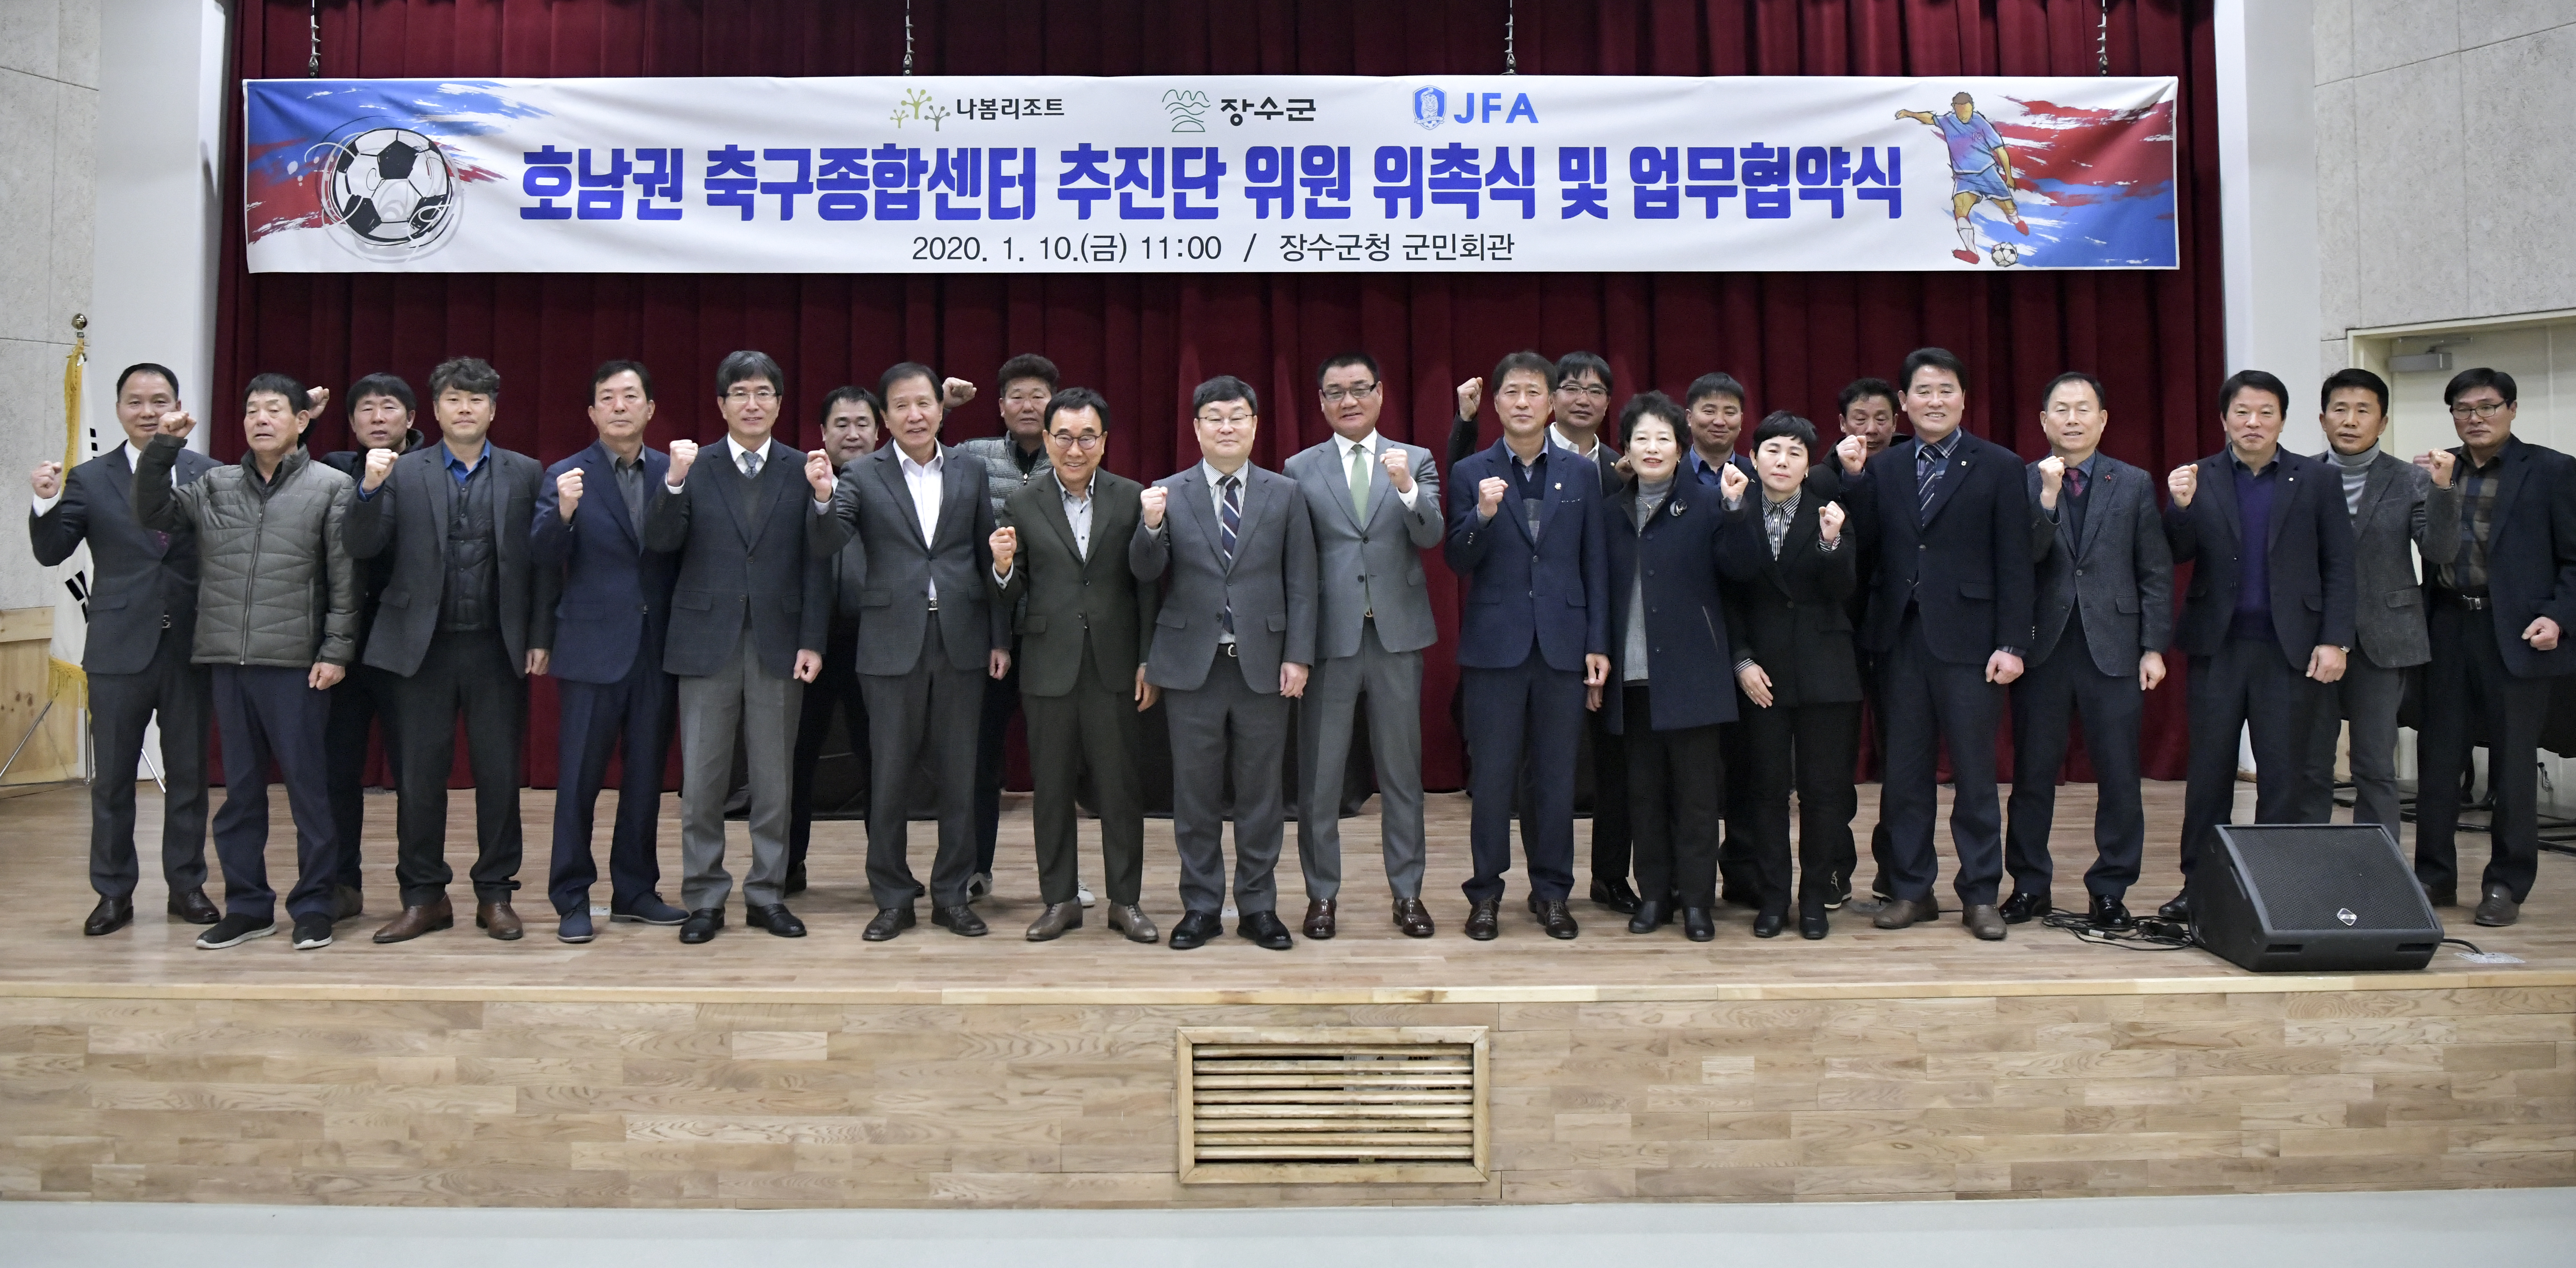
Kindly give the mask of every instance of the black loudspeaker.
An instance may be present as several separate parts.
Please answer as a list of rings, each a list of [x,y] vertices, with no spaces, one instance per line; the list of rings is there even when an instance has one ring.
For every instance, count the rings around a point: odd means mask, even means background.
[[[2377,825],[2221,826],[2216,858],[2202,858],[2189,885],[2195,943],[2250,971],[2325,973],[2422,969],[2437,951],[2444,932],[2391,831]]]

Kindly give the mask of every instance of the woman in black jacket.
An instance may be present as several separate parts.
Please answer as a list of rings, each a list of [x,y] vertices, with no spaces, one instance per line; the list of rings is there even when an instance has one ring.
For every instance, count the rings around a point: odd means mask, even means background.
[[[1811,422],[1783,411],[1767,416],[1754,432],[1754,462],[1762,488],[1754,508],[1730,521],[1721,542],[1720,561],[1730,586],[1727,604],[1748,769],[1740,771],[1763,889],[1756,936],[1774,937],[1783,925],[1791,892],[1788,802],[1793,780],[1800,805],[1798,900],[1800,933],[1809,940],[1826,937],[1836,859],[1850,856],[1856,795],[1853,778],[1862,696],[1847,602],[1856,585],[1853,545],[1843,539],[1844,510],[1803,485],[1810,463],[1825,452]]]

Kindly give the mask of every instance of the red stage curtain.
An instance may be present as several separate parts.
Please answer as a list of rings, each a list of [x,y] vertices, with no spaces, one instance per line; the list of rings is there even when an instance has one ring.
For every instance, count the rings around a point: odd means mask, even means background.
[[[1890,274],[1665,273],[1492,276],[1386,273],[1311,276],[247,275],[241,261],[239,92],[222,172],[228,188],[214,400],[268,369],[340,389],[364,373],[388,369],[418,383],[446,356],[483,355],[505,378],[497,442],[551,462],[588,443],[587,373],[601,359],[636,356],[659,372],[660,408],[651,443],[722,436],[708,383],[721,355],[748,346],[775,353],[792,376],[790,444],[819,442],[807,405],[905,358],[978,381],[987,395],[948,421],[950,440],[997,432],[991,374],[1008,354],[1039,350],[1114,403],[1109,467],[1150,480],[1196,459],[1185,421],[1188,388],[1216,372],[1244,376],[1267,400],[1259,461],[1269,466],[1327,435],[1311,393],[1312,366],[1332,351],[1365,347],[1387,365],[1386,433],[1444,452],[1453,385],[1515,349],[1596,349],[1611,361],[1620,391],[1680,388],[1720,367],[1752,386],[1754,414],[1781,407],[1829,420],[1839,386],[1861,374],[1889,376],[1913,346],[1949,346],[1974,369],[1972,430],[2036,458],[2047,451],[2035,423],[2040,387],[2064,368],[2094,370],[2110,387],[2110,453],[2159,473],[2219,444],[2208,394],[2224,374],[2211,6],[2187,0],[2111,0],[2106,31],[2109,73],[2178,75],[2181,268],[2173,272]],[[885,0],[328,0],[320,6],[320,72],[328,77],[894,75],[904,69],[904,5]],[[1094,0],[916,0],[914,66],[922,74],[1465,74],[1503,69],[1502,0]],[[2086,75],[2097,73],[2098,0],[1523,0],[1517,5],[1519,69],[1551,74]],[[306,74],[309,12],[301,0],[236,5],[235,74],[248,79]],[[1425,778],[1432,789],[1462,785],[1462,748],[1446,709],[1457,674],[1442,645],[1426,662]],[[2148,702],[2146,771],[2179,779],[2187,749],[2179,672]],[[553,688],[539,685],[528,757],[531,784],[555,782]],[[345,445],[345,420],[336,408],[315,427],[316,452]],[[1456,580],[1434,561],[1431,585],[1454,615]],[[238,431],[217,425],[216,452],[238,455]]]

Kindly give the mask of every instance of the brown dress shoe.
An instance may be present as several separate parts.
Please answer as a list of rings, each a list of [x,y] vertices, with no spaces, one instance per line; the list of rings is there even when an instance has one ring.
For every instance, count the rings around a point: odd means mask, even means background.
[[[1083,922],[1082,909],[1078,901],[1047,904],[1038,918],[1026,930],[1026,940],[1034,942],[1054,940],[1070,930],[1080,928]]]
[[[1394,923],[1405,936],[1416,938],[1428,938],[1434,936],[1435,926],[1420,898],[1399,898],[1394,901],[1393,916]]]
[[[1159,930],[1137,904],[1112,904],[1107,918],[1110,928],[1121,933],[1132,942],[1151,944],[1159,940]]]
[[[1898,930],[1907,928],[1916,923],[1933,919],[1940,914],[1937,900],[1928,896],[1920,899],[1889,898],[1875,916],[1873,922],[1876,928],[1884,930]]]
[[[1988,941],[2001,941],[2007,937],[2008,921],[1994,904],[1970,904],[1963,913],[1962,921],[1978,939]]]
[[[1311,939],[1330,939],[1335,935],[1337,899],[1310,899],[1302,927],[1304,935]]]
[[[379,944],[396,943],[413,939],[430,932],[450,929],[453,925],[453,911],[449,900],[443,894],[431,903],[417,906],[406,905],[397,917],[372,934],[372,941]]]
[[[189,924],[211,925],[220,921],[222,913],[207,897],[201,888],[193,888],[183,893],[172,893],[167,906],[167,913]]]
[[[509,902],[503,901],[478,903],[476,926],[487,931],[488,936],[496,940],[513,941],[521,939],[524,932],[522,922],[515,914]]]

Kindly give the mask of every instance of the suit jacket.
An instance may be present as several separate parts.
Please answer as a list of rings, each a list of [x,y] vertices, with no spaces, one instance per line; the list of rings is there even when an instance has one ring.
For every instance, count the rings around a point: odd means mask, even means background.
[[[719,440],[702,448],[679,492],[657,483],[649,501],[644,534],[645,548],[679,554],[663,661],[666,671],[683,677],[717,674],[730,660],[747,621],[762,671],[790,678],[798,651],[822,651],[831,611],[827,561],[808,549],[809,522],[818,518],[797,450],[772,442],[757,479],[747,478],[731,460],[730,446]]]
[[[1918,511],[1917,438],[1901,437],[1867,463],[1859,476],[1846,482],[1839,498],[1856,523],[1846,525],[1874,547],[1875,565],[1861,644],[1880,655],[1894,650],[1909,603],[1918,606],[1927,646],[1935,657],[1949,664],[1982,665],[1996,649],[2029,649],[2034,579],[2030,556],[2030,508],[2021,460],[2009,450],[1973,435],[1961,434],[1926,506]]]
[[[358,645],[363,648],[370,634],[383,592],[392,577],[394,560],[386,555],[371,559],[356,561],[360,596],[358,619]],[[363,480],[366,454],[364,450],[344,450],[321,455],[317,460],[349,477],[353,487]],[[415,428],[408,431],[401,453],[415,452],[422,447],[422,434]]]
[[[984,464],[953,447],[941,447],[941,506],[932,538],[924,540],[916,507],[900,464],[902,450],[891,444],[851,460],[840,472],[829,514],[811,516],[813,552],[827,560],[855,540],[863,552],[865,584],[859,596],[858,673],[886,676],[906,675],[918,664],[932,612],[928,604],[935,583],[942,644],[953,668],[984,672],[992,650],[1009,648],[1009,611],[991,603],[989,538],[995,523]]]
[[[1518,461],[1505,440],[1453,466],[1446,557],[1453,572],[1468,582],[1469,594],[1460,619],[1459,665],[1483,668],[1513,668],[1527,660],[1534,642],[1550,668],[1581,672],[1585,655],[1609,652],[1610,567],[1599,483],[1572,475],[1591,465],[1560,446],[1547,447],[1549,468],[1538,541],[1532,543],[1514,467]],[[1507,486],[1501,506],[1491,521],[1478,518],[1479,487],[1485,478],[1502,478]]]
[[[1277,693],[1282,662],[1312,666],[1316,660],[1317,571],[1315,541],[1305,498],[1288,477],[1245,464],[1242,517],[1232,567],[1226,565],[1204,462],[1156,483],[1169,494],[1160,529],[1139,524],[1130,541],[1130,566],[1140,582],[1164,582],[1149,652],[1147,680],[1161,687],[1191,691],[1202,687],[1219,655],[1222,613],[1231,603],[1240,672],[1254,692]]]
[[[2271,620],[2283,654],[2292,667],[2303,671],[2316,645],[2352,646],[2354,635],[2355,581],[2351,519],[2345,510],[2339,475],[2322,462],[2282,450],[2275,459],[2279,466],[2268,523],[2267,564]],[[2234,487],[2232,450],[2199,459],[2196,495],[2189,507],[2167,506],[2163,519],[2174,562],[2195,564],[2176,641],[2190,655],[2214,655],[2228,638],[2237,602],[2242,550],[2240,513]]]
[[[1008,582],[988,582],[999,612],[1018,611],[1020,683],[1023,694],[1044,697],[1066,696],[1077,683],[1086,645],[1100,681],[1116,690],[1132,682],[1159,607],[1159,587],[1137,580],[1127,550],[1141,521],[1140,483],[1097,469],[1091,481],[1092,517],[1087,556],[1076,547],[1057,478],[1049,469],[1031,480],[1004,505],[1000,522],[1018,530],[1019,548]]]
[[[345,530],[352,559],[375,559],[392,551],[390,572],[362,653],[363,663],[406,677],[417,671],[437,631],[447,574],[447,542],[456,483],[443,464],[445,444],[433,444],[396,458],[384,483],[370,497],[353,501]],[[517,528],[531,521],[543,470],[533,458],[491,445],[486,460],[490,469],[474,477],[490,481],[497,603],[494,625],[503,638],[514,672],[524,676],[527,649],[552,646],[556,576],[535,566],[528,539]]]
[[[2040,474],[2031,463],[2026,484],[2032,510],[2032,553],[2036,566],[2035,628],[2028,647],[2031,665],[2051,656],[2071,623],[2083,638],[2092,664],[2102,675],[2133,675],[2144,651],[2161,651],[2172,643],[2172,559],[2158,512],[2155,480],[2145,471],[2104,454],[2097,454],[2087,494],[2082,539],[2077,541],[2068,492],[2062,487],[2054,520],[2039,504]]]
[[[536,565],[553,577],[561,595],[555,607],[552,675],[567,681],[609,685],[623,681],[639,656],[657,667],[663,659],[678,561],[672,553],[644,548],[644,525],[630,515],[616,483],[613,454],[598,441],[548,468],[539,488],[529,539]],[[583,494],[568,524],[560,514],[555,480],[573,469],[582,472]],[[640,451],[649,512],[653,492],[667,481],[668,455],[647,447]]]
[[[150,667],[165,621],[186,636],[193,630],[198,586],[198,552],[195,532],[184,528],[170,534],[166,546],[136,518],[133,497],[133,471],[120,447],[68,469],[56,506],[29,519],[30,540],[38,563],[50,567],[64,562],[84,540],[90,545],[93,571],[82,665],[88,673],[136,674]],[[184,486],[217,464],[203,454],[182,449],[172,466],[175,481]]]
[[[1760,512],[1749,500],[1761,496],[1758,488],[1747,491],[1747,512],[1733,518],[1720,536],[1720,568],[1731,583],[1726,610],[1733,655],[1729,670],[1748,657],[1770,676],[1775,708],[1861,701],[1864,693],[1855,650],[1849,599],[1857,590],[1858,543],[1848,522],[1834,551],[1819,550],[1819,511],[1826,500],[1807,495],[1790,522],[1778,560],[1772,557]]]
[[[1378,435],[1373,454],[1399,448],[1407,454],[1417,494],[1411,507],[1405,505],[1382,466],[1372,463],[1366,523],[1360,522],[1352,506],[1347,468],[1341,461],[1339,440],[1319,444],[1290,457],[1283,470],[1304,495],[1316,540],[1321,602],[1317,654],[1326,660],[1354,656],[1361,650],[1363,624],[1373,610],[1380,640],[1389,652],[1408,652],[1431,646],[1438,638],[1419,551],[1439,543],[1444,533],[1438,479],[1429,450]]]
[[[2351,511],[2356,578],[2355,649],[2379,667],[2393,669],[2427,663],[2430,653],[2423,592],[2413,556],[2419,549],[2428,568],[2452,561],[2459,547],[2460,467],[2449,489],[2435,489],[2427,471],[2383,451],[2368,466],[2358,511]],[[2319,459],[2338,480],[2335,491],[2340,494],[2342,468],[2321,454]]]
[[[1676,479],[1667,498],[1641,529],[1635,522],[1636,486],[1630,481],[1605,508],[1610,603],[1609,643],[1612,665],[1602,711],[1613,734],[1626,734],[1628,728],[1670,731],[1734,722],[1737,712],[1727,615],[1720,582],[1719,541],[1730,517],[1717,490]],[[1630,719],[1623,714],[1631,590],[1639,580],[1641,561],[1652,718]]]
[[[2551,677],[2576,673],[2576,629],[2576,460],[2559,451],[2509,437],[2501,455],[2503,466],[2491,519],[2487,553],[2492,624],[2504,664],[2517,677]],[[2539,616],[2550,616],[2563,630],[2556,649],[2537,652],[2519,636]],[[2459,460],[2454,472],[2464,474],[2470,462],[2463,446],[2452,451]]]

